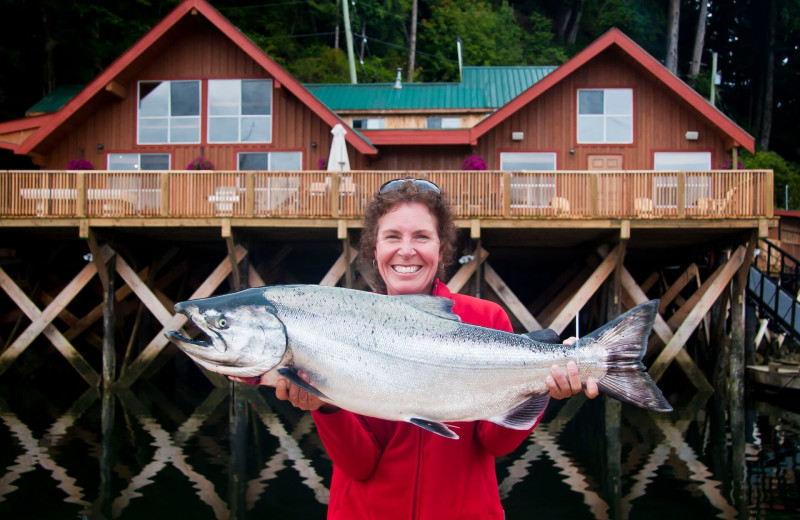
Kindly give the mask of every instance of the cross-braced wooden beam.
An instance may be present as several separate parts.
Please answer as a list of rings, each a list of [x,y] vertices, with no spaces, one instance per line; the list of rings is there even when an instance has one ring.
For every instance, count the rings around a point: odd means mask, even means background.
[[[100,377],[64,336],[61,332],[56,329],[52,322],[87,284],[97,272],[96,264],[88,263],[64,288],[42,312],[38,308],[1,268],[0,271],[0,286],[17,305],[31,320],[30,324],[0,356],[0,375],[5,372],[8,368],[27,347],[43,332],[53,345],[66,359],[87,383],[94,386],[100,383]],[[103,258],[109,258],[113,252],[107,247],[103,247],[102,252]]]
[[[720,273],[710,284],[706,292],[692,309],[656,359],[649,372],[652,378],[656,381],[661,377],[670,363],[681,351],[686,342],[722,292],[726,288],[744,260],[746,248],[740,245],[724,266]]]
[[[154,315],[164,326],[114,384],[123,387],[132,385],[142,374],[168,343],[165,333],[172,330],[178,330],[187,322],[188,318],[181,314],[172,314],[164,308],[160,302],[132,270],[128,271],[123,268],[124,273],[119,274],[128,282],[127,276],[137,286],[132,288],[143,300],[143,302]],[[196,299],[210,296],[231,272],[231,264],[226,257],[191,296],[189,299]],[[241,246],[235,246],[235,258],[237,265],[248,252]],[[116,265],[118,269],[124,263]]]

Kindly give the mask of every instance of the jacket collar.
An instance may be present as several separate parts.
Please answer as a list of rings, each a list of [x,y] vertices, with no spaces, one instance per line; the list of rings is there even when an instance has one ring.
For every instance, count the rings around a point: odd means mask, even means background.
[[[448,287],[437,278],[435,278],[433,286],[432,295],[441,297],[450,298],[452,294]]]

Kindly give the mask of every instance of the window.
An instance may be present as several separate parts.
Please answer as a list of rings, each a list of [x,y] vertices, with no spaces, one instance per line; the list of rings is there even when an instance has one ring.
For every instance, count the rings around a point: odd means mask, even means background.
[[[548,207],[556,194],[556,176],[551,174],[525,173],[512,174],[510,189],[511,189],[510,202],[512,208],[539,208]],[[556,169],[556,154],[551,152],[505,152],[500,155],[501,170],[509,171],[542,170],[552,171]]]
[[[200,81],[141,81],[138,86],[138,109],[137,142],[141,144],[200,143]]]
[[[208,112],[209,116],[208,141],[215,143],[242,143],[247,142],[270,143],[271,139],[272,80],[209,80]]]
[[[659,170],[706,171],[711,169],[711,152],[654,152],[654,170]]]
[[[107,170],[137,171],[160,170],[170,170],[170,154],[149,154],[123,153],[121,154],[108,154],[107,159]]]
[[[507,171],[512,170],[516,171],[521,170],[556,170],[556,154],[552,152],[505,152],[500,154],[501,170]]]
[[[633,143],[633,102],[632,89],[584,89],[578,91],[578,106],[577,137],[578,143]]]
[[[711,152],[655,152],[654,157],[654,170],[665,171],[705,171],[711,169]],[[695,207],[699,199],[712,199],[711,186],[711,179],[710,175],[694,174],[686,174],[685,179],[685,202],[687,207]],[[671,176],[655,175],[654,180],[654,207],[677,207],[677,176]]]
[[[297,171],[302,170],[302,152],[293,152],[245,153],[243,152],[238,154],[238,170],[288,171]]]
[[[459,117],[430,117],[426,119],[426,128],[431,129],[453,129],[460,128],[461,122]]]
[[[385,129],[385,118],[363,118],[355,119],[355,117],[352,121],[352,128],[357,129]]]

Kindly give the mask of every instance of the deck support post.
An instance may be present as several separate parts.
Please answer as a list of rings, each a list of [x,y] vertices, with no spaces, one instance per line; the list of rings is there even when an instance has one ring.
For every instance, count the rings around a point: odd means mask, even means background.
[[[749,235],[745,256],[733,281],[733,287],[731,301],[731,345],[730,349],[729,404],[730,425],[732,437],[732,465],[733,497],[740,513],[746,516],[747,508],[747,500],[745,486],[746,479],[745,442],[744,391],[745,363],[745,340],[744,306],[746,283],[758,237],[758,232],[754,230]]]
[[[604,415],[606,442],[606,491],[607,501],[611,510],[609,517],[618,520],[623,519],[621,480],[622,473],[621,422],[621,402],[604,395]],[[621,230],[617,261],[609,287],[605,321],[610,321],[620,314],[622,310],[622,282],[624,267],[624,260],[630,235],[629,221],[628,220],[627,234],[624,225]]]
[[[116,298],[115,291],[115,263],[113,254],[110,261],[103,265],[102,268],[106,275],[104,280],[103,289],[104,300],[103,305],[103,340],[102,355],[103,365],[102,369],[103,383],[103,394],[104,398],[111,388],[116,375],[115,322],[115,302]]]
[[[344,256],[345,276],[345,288],[353,288],[353,272],[352,268],[353,256],[347,228],[347,221],[340,219],[337,224],[337,238],[339,238],[342,243],[342,248]]]

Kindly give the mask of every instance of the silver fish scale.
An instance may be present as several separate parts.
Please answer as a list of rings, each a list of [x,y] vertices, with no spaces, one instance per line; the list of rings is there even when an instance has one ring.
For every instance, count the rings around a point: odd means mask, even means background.
[[[443,319],[412,305],[398,305],[395,298],[357,291],[316,287],[269,287],[264,294],[276,308],[278,317],[285,325],[294,365],[310,374],[313,385],[339,406],[372,416],[395,420],[407,420],[414,416],[437,421],[465,421],[498,416],[527,399],[530,394],[547,392],[545,381],[551,365],[578,357],[574,348],[537,343],[525,337]],[[603,352],[592,352],[590,347],[588,352],[580,352],[582,377],[601,377],[605,372]]]

